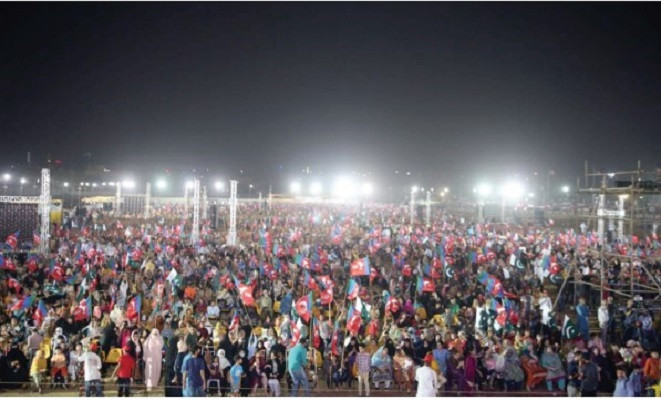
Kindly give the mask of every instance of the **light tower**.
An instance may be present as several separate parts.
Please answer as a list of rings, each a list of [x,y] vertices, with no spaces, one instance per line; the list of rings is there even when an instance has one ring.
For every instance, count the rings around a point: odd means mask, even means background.
[[[41,174],[41,194],[40,198],[41,218],[40,239],[41,243],[41,252],[45,254],[49,253],[49,242],[50,218],[51,198],[50,183],[51,185],[50,174],[50,170],[44,167]]]
[[[193,184],[193,226],[191,232],[190,241],[193,246],[197,243],[199,236],[199,227],[200,205],[200,181],[196,178]]]
[[[237,180],[230,180],[230,196],[229,200],[230,216],[230,224],[228,234],[228,239],[227,241],[228,245],[235,246],[237,245],[236,228],[236,218],[237,196]]]

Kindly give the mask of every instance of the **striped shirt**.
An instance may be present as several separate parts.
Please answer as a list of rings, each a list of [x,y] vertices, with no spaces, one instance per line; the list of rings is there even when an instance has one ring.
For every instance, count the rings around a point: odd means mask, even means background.
[[[358,367],[358,372],[361,373],[369,373],[370,371],[370,354],[366,352],[361,352],[357,354],[355,362],[357,363]]]

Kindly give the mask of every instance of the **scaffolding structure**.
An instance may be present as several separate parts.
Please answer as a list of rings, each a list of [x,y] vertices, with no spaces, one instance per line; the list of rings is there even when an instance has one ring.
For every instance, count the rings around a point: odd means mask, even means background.
[[[649,187],[645,187],[642,177],[645,173],[639,161],[635,170],[603,173],[599,172],[588,173],[588,162],[585,161],[584,187],[579,189],[579,193],[588,194],[594,196],[590,213],[587,217],[587,225],[590,230],[596,220],[598,240],[598,250],[589,250],[592,255],[600,258],[600,282],[598,286],[603,297],[604,291],[608,290],[625,297],[632,298],[646,294],[656,295],[652,300],[653,305],[661,305],[661,286],[657,284],[651,273],[640,263],[642,273],[646,275],[653,286],[645,285],[638,280],[634,279],[634,264],[640,261],[636,256],[621,255],[615,252],[605,250],[610,246],[605,235],[605,224],[608,219],[609,232],[616,231],[616,235],[611,235],[612,242],[623,243],[631,243],[637,234],[635,221],[641,218],[636,216],[636,203],[645,196],[652,196],[656,200],[661,193],[661,186],[657,180]],[[629,263],[629,280],[628,291],[606,287],[607,280],[606,276],[607,258],[618,258]],[[627,177],[630,184],[624,187],[608,187],[607,178],[614,178],[619,176]],[[651,232],[641,232],[645,235],[655,234],[658,223],[655,211],[654,213]],[[617,196],[617,209],[609,209],[607,199]],[[594,182],[599,177],[600,186],[589,185],[590,176]],[[628,199],[629,203],[628,213],[625,203]],[[615,230],[614,220],[617,220],[617,229]],[[628,222],[628,230],[625,230],[625,222]],[[576,270],[569,273],[578,275]]]

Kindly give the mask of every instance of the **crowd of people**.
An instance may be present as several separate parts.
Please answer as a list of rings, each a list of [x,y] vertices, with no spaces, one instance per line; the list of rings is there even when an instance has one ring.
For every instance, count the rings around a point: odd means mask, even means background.
[[[344,395],[369,395],[385,389],[426,396],[449,394],[469,395],[484,391],[546,391],[569,396],[659,396],[661,374],[658,312],[653,303],[661,292],[661,249],[656,235],[607,243],[593,232],[544,226],[475,223],[471,218],[435,210],[429,227],[420,221],[410,226],[408,208],[389,205],[370,205],[248,204],[238,207],[237,246],[226,246],[226,225],[214,230],[204,220],[196,243],[190,243],[191,224],[165,206],[150,220],[92,212],[79,214],[52,230],[49,256],[14,252],[10,245],[0,262],[2,306],[0,310],[0,385],[3,390],[30,386],[41,393],[61,387],[84,387],[86,396],[101,395],[115,380],[118,396],[129,396],[137,390],[164,391],[166,396],[295,396],[315,390],[341,391]],[[648,289],[634,296],[620,287],[623,282]]]

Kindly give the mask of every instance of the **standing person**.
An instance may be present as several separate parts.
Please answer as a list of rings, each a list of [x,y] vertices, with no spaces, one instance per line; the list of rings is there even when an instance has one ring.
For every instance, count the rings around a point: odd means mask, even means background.
[[[163,340],[158,329],[153,329],[150,335],[149,335],[144,343],[144,351],[145,373],[144,377],[147,390],[149,393],[153,387],[157,386],[161,376],[162,368],[162,355],[164,344]]]
[[[45,366],[46,368],[47,361],[43,354],[43,350],[37,350],[31,364],[30,370],[30,374],[35,384],[39,394],[42,394],[41,382],[42,374],[46,371]]]
[[[268,380],[268,386],[270,390],[272,396],[276,397],[280,397],[280,373],[279,375],[280,367],[280,361],[278,360],[278,356],[275,352],[271,352],[271,360],[267,364],[265,368]]]
[[[196,346],[193,346],[183,362],[182,369],[183,393],[184,397],[201,397],[205,396],[205,388],[206,382],[205,369],[206,367],[204,359],[200,355],[200,347]]]
[[[601,338],[603,346],[606,347],[608,343],[609,337],[609,333],[608,335],[610,317],[608,307],[607,301],[602,300],[601,305],[598,310],[598,318],[599,326],[601,330]]]
[[[230,368],[229,373],[231,384],[231,392],[233,396],[238,397],[240,389],[242,379],[245,375],[245,373],[242,364],[242,359],[238,354],[234,358],[235,364]]]
[[[629,379],[627,378],[626,371],[622,369],[617,369],[617,378],[616,385],[615,389],[613,393],[613,397],[634,397],[634,391],[631,383]]]
[[[85,351],[81,358],[83,362],[84,368],[85,394],[86,397],[91,397],[93,392],[95,397],[103,397],[103,390],[101,382],[101,373],[102,363],[100,358],[96,353],[96,344],[91,344],[93,345],[85,347]]]
[[[118,393],[118,397],[130,397],[130,389],[133,378],[134,371],[136,363],[135,359],[130,354],[131,350],[130,346],[126,345],[122,348],[122,355],[119,359],[116,367],[112,374],[111,379],[117,377]]]
[[[583,339],[586,344],[589,340],[589,322],[588,320],[590,311],[588,306],[586,304],[586,300],[584,296],[579,299],[579,304],[576,308],[578,319],[579,329],[581,333]]]
[[[305,392],[305,396],[309,396],[309,385],[307,376],[305,369],[308,363],[307,348],[307,338],[301,338],[297,344],[290,351],[288,361],[289,369],[289,373],[292,379],[292,391],[291,395],[293,398],[297,396],[299,386],[302,385]]]
[[[599,371],[597,365],[593,362],[589,360],[589,355],[584,354],[581,359],[580,373],[579,373],[581,385],[580,387],[581,393],[581,397],[596,397],[599,380]]]
[[[433,355],[429,354],[423,358],[424,366],[418,369],[415,374],[415,379],[418,383],[416,397],[435,397],[438,387],[438,383],[436,374],[432,368],[430,367],[434,359]]]
[[[362,387],[364,384],[366,397],[369,397],[370,389],[370,353],[367,352],[364,342],[361,342],[359,346],[359,351],[356,356],[355,363],[357,364],[358,372],[358,391],[359,397],[362,397]]]
[[[181,394],[180,390],[175,382],[176,380],[177,372],[175,369],[175,364],[177,357],[178,350],[177,347],[178,338],[174,336],[169,338],[168,342],[168,346],[165,359],[165,370],[164,387],[165,385],[164,393],[166,397],[179,397]]]

